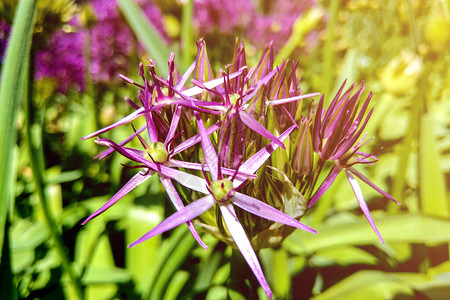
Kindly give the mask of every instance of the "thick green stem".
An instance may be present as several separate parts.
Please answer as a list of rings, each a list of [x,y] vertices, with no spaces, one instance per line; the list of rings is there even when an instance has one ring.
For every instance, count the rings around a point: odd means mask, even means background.
[[[58,228],[46,199],[44,180],[42,176],[44,160],[42,149],[36,149],[35,144],[33,143],[31,131],[33,88],[33,67],[34,63],[33,58],[33,52],[29,58],[33,61],[28,61],[28,65],[26,69],[25,84],[26,87],[24,99],[25,118],[24,127],[26,144],[29,156],[31,169],[33,176],[33,180],[43,213],[46,224],[58,255],[61,261],[61,265],[64,271],[67,275],[72,283],[78,299],[84,299],[83,293],[78,276],[74,272],[71,267],[69,258],[57,228]]]

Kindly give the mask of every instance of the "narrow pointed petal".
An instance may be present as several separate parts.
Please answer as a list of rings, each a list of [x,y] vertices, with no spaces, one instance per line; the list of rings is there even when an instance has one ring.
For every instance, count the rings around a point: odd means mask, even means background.
[[[203,82],[203,83],[207,88],[211,89],[216,87],[224,83],[224,79],[225,78],[221,77],[207,82]],[[205,90],[197,86],[196,86],[183,91],[184,95],[188,96],[192,96],[200,94]],[[230,79],[232,79],[240,75],[243,71],[244,70],[240,70],[229,75]]]
[[[159,165],[149,161],[137,153],[137,150],[120,146],[114,142],[108,139],[97,139],[95,142],[100,145],[111,147],[122,155],[131,160],[141,163],[145,165],[151,169],[156,171],[157,170]]]
[[[184,208],[184,205],[176,189],[171,181],[171,179],[163,175],[160,175],[159,178],[171,200],[173,204],[178,211]],[[193,236],[197,241],[203,248],[208,249],[207,245],[203,242],[196,230],[192,222],[193,221],[188,221],[187,224]]]
[[[376,234],[378,236],[382,243],[384,243],[384,241],[375,224],[372,218],[369,210],[367,205],[365,201],[360,187],[358,183],[349,170],[344,169],[345,172],[351,186],[359,204],[361,209],[363,212],[366,218]]]
[[[266,105],[272,104],[273,105],[279,105],[293,102],[307,98],[310,98],[321,94],[319,93],[309,93],[311,94],[307,94],[293,97],[289,98],[266,101]]]
[[[196,163],[181,161],[173,159],[170,159],[165,165],[169,167],[183,168],[202,171],[200,170],[204,169],[205,171],[209,171],[208,167],[206,165],[206,169],[201,163]],[[254,174],[245,173],[238,171],[236,175],[236,176],[240,177],[249,178],[255,179],[258,176]],[[236,170],[222,167],[221,172],[226,175],[233,176],[236,172]]]
[[[212,195],[208,195],[193,202],[173,214],[167,218],[154,228],[137,240],[128,246],[130,248],[147,240],[155,236],[171,229],[195,218],[201,214],[206,211],[214,205],[214,200]]]
[[[341,170],[340,168],[336,167],[334,167],[319,188],[314,196],[310,201],[308,207],[309,208],[321,197],[332,184]]]
[[[139,185],[149,179],[154,173],[154,172],[146,170],[142,170],[131,178],[118,192],[99,209],[91,215],[84,221],[83,221],[82,225],[86,224],[87,222],[104,212],[131,191]]]
[[[142,107],[140,108],[129,115],[114,123],[106,127],[88,135],[82,138],[81,139],[81,140],[85,140],[96,136],[107,131],[130,122],[135,119],[142,115],[145,111],[146,110]]]
[[[283,143],[277,138],[268,130],[256,120],[248,113],[245,111],[240,111],[239,114],[243,123],[245,124],[254,131],[261,135],[262,136],[274,142],[279,146],[284,149],[285,149],[285,147]]]
[[[204,155],[207,164],[213,181],[218,180],[218,159],[217,154],[215,150],[207,133],[200,115],[196,112],[196,117],[200,136]]]
[[[189,68],[186,71],[183,75],[180,80],[175,86],[175,90],[181,91],[183,88],[188,79],[194,70],[195,66],[195,62],[193,62]]]
[[[122,74],[119,74],[119,77],[126,82],[130,84],[132,84],[138,87],[143,89],[144,87],[144,86],[135,82],[135,81],[128,77]]]
[[[186,140],[174,148],[173,155],[174,155],[181,152],[190,147],[201,141],[200,133]],[[206,134],[209,135],[214,132],[221,128],[221,124],[222,126],[222,121],[220,121],[206,129]]]
[[[207,188],[207,184],[206,180],[202,178],[182,171],[164,166],[160,166],[159,173],[164,175],[175,180],[182,185],[192,190],[206,194],[210,193]]]
[[[276,70],[277,69],[273,70],[268,74],[264,77],[258,81],[253,90],[248,94],[244,96],[242,103],[244,104],[254,97],[258,93],[260,88],[265,85],[269,83],[269,82],[276,73],[278,71]]]
[[[146,127],[145,125],[138,129],[138,130],[123,141],[118,144],[120,146],[124,146],[134,138],[136,137],[136,135],[144,131]],[[105,158],[115,151],[113,148],[109,148],[109,149],[103,151],[98,154],[93,158],[95,159],[100,159],[100,160]]]
[[[261,201],[247,195],[237,192],[236,192],[232,199],[233,204],[253,214],[266,219],[301,229],[307,231],[314,233],[317,233],[317,231],[305,225],[275,208]]]
[[[246,234],[242,226],[237,217],[233,207],[231,204],[226,204],[224,205],[219,205],[224,220],[232,237],[247,263],[265,292],[270,299],[272,299],[272,292],[267,282],[264,274],[258,259]]]
[[[209,194],[209,192],[206,186],[207,184],[204,179],[194,175],[189,174],[185,172],[167,167],[163,165],[152,162],[144,158],[140,155],[136,153],[134,149],[128,149],[124,147],[118,145],[112,141],[107,139],[97,139],[96,143],[106,146],[114,148],[118,152],[129,159],[143,164],[150,169],[171,178],[175,180],[181,184],[189,188],[202,193]]]
[[[317,106],[314,118],[314,123],[312,135],[313,139],[313,147],[316,152],[319,153],[322,151],[322,137],[321,126],[321,122],[323,111],[323,109],[324,95],[322,95]]]
[[[150,140],[150,142],[158,142],[158,133],[155,124],[153,120],[152,112],[150,110],[153,104],[154,104],[152,100],[150,104],[150,97],[155,97],[156,99],[156,89],[153,90],[153,94],[150,93],[147,82],[145,80],[145,90],[144,94],[145,96],[145,100],[143,104],[143,106],[146,110],[145,115],[147,130],[148,135]]]
[[[176,130],[178,126],[181,112],[181,106],[177,106],[175,109],[170,125],[169,130],[166,137],[164,141],[164,144],[167,148],[167,144],[172,140],[175,135]]]
[[[366,177],[354,168],[349,168],[350,173],[351,172],[359,178],[364,182],[370,186],[382,195],[396,203],[396,204],[401,205],[401,203],[397,201],[389,194],[385,192],[373,183]]]
[[[252,174],[256,172],[266,161],[274,151],[278,148],[278,144],[271,142],[270,144],[260,150],[248,159],[240,166],[239,170],[247,174]],[[279,140],[283,142],[296,127],[296,125],[293,125],[280,135]],[[233,181],[233,187],[236,188],[240,186],[245,180],[237,178]]]

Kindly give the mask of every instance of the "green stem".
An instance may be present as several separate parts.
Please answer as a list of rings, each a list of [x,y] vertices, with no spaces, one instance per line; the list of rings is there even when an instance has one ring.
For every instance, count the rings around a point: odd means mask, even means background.
[[[411,37],[414,50],[415,51],[417,52],[418,50],[418,42],[419,38],[418,37],[418,33],[415,19],[414,14],[413,8],[411,2],[411,0],[409,0],[405,2],[407,2],[408,8],[409,22],[411,33]]]
[[[335,30],[337,21],[337,17],[340,0],[331,0],[329,10],[329,20],[327,26],[327,36],[324,47],[323,58],[324,61],[323,66],[323,81],[324,91],[327,96],[331,93],[333,78],[334,80],[334,72],[335,68],[334,63],[335,59],[334,52]],[[329,96],[328,99],[332,99]]]
[[[193,8],[193,0],[189,0],[183,5],[182,14],[182,32],[181,30],[182,50],[183,48],[182,55],[183,61],[186,68],[191,65],[192,61],[193,53],[193,32],[192,28]]]
[[[32,114],[33,84],[33,76],[34,56],[32,52],[26,69],[25,84],[26,89],[25,91],[24,102],[25,118],[24,127],[26,144],[29,156],[31,169],[33,176],[33,180],[43,212],[45,221],[53,241],[63,269],[71,281],[78,299],[84,299],[83,292],[80,284],[79,279],[71,267],[69,258],[68,258],[65,247],[60,237],[57,225],[54,219],[46,198],[44,180],[42,176],[44,160],[42,149],[36,149],[32,140],[31,127]]]

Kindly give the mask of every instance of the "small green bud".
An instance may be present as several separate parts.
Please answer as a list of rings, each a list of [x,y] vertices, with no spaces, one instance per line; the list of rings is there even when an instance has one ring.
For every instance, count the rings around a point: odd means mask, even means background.
[[[159,142],[155,142],[150,144],[148,148],[146,149],[146,153],[150,156],[153,161],[159,163],[164,163],[166,162],[168,157],[168,153],[163,143]]]
[[[228,200],[227,196],[232,189],[233,189],[233,185],[231,181],[228,179],[223,179],[221,180],[217,180],[211,183],[209,187],[212,194],[217,202],[220,202]]]

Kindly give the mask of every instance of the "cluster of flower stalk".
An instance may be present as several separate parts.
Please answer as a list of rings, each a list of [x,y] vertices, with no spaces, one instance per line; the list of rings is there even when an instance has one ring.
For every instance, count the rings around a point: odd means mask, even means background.
[[[365,142],[362,134],[372,112],[368,107],[371,94],[362,102],[363,86],[352,85],[346,92],[341,88],[327,109],[324,105],[324,96],[317,103],[313,98],[320,93],[303,94],[299,86],[300,81],[296,73],[297,64],[286,61],[279,66],[273,66],[274,56],[271,44],[265,49],[256,68],[247,66],[244,45],[237,42],[232,62],[214,79],[204,41],[198,41],[197,59],[182,76],[177,72],[173,53],[169,60],[169,73],[166,80],[157,75],[152,60],[146,68],[141,64],[138,68],[143,81],[138,83],[122,75],[125,81],[139,88],[139,103],[126,99],[135,111],[119,121],[82,139],[88,139],[140,118],[145,118],[145,125],[137,129],[132,125],[133,132],[126,140],[118,142],[97,138],[96,142],[109,148],[96,157],[103,159],[116,151],[134,163],[130,168],[140,169],[109,201],[87,219],[84,223],[102,213],[135,188],[153,176],[157,175],[177,211],[129,246],[131,247],[184,223],[201,246],[207,248],[194,225],[239,249],[268,297],[273,296],[254,250],[279,245],[296,227],[317,234],[315,230],[298,221],[330,186],[340,171],[345,172],[361,208],[378,237],[383,240],[372,219],[355,176],[391,200],[396,200],[375,185],[354,168],[359,164],[373,164],[377,159],[373,154],[359,151]],[[319,174],[324,170],[331,170],[323,182],[318,183]],[[125,146],[133,140],[141,147],[136,149]]]

